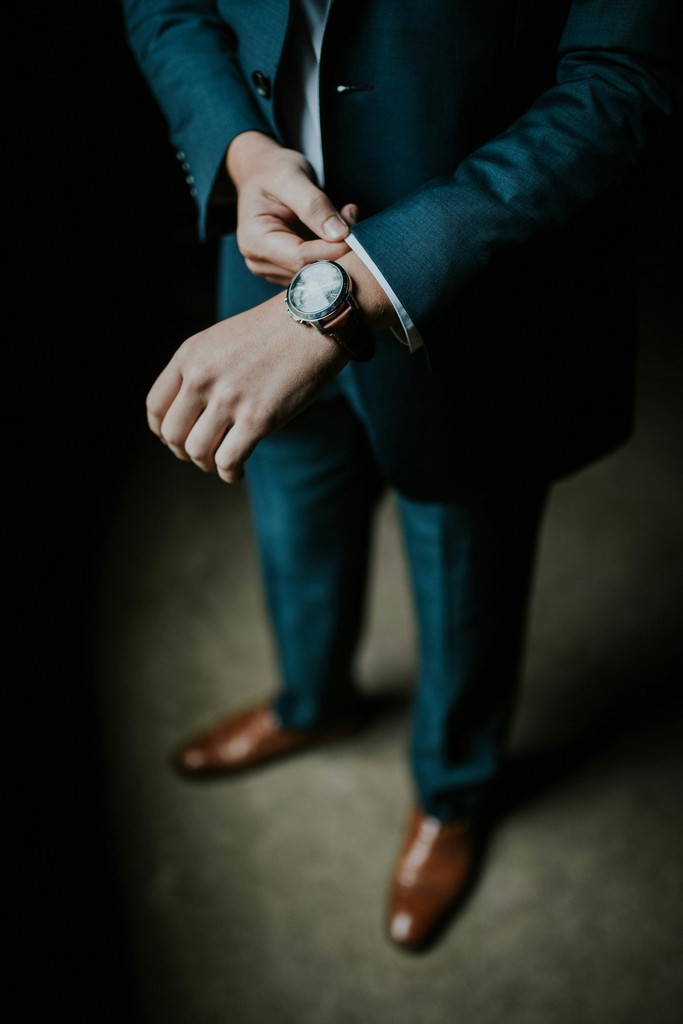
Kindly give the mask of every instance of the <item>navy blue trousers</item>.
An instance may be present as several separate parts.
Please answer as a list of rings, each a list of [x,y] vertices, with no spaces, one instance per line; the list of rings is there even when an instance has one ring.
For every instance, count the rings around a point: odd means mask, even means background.
[[[477,810],[498,770],[515,695],[536,540],[547,488],[541,486],[469,502],[419,502],[397,494],[418,624],[420,670],[413,702],[410,757],[418,802],[425,812],[447,821]],[[362,407],[349,366],[309,409],[258,446],[247,462],[247,477],[267,599],[281,668],[281,688],[273,706],[285,726],[299,729],[330,722],[356,709],[353,662],[363,621],[372,515],[385,486],[362,415]]]

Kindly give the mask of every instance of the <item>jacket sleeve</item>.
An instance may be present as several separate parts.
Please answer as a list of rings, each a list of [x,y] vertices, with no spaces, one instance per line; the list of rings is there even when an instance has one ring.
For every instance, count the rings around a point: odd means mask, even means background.
[[[137,62],[167,120],[170,137],[186,170],[199,211],[199,233],[202,238],[213,229],[209,217],[216,205],[231,204],[234,193],[224,165],[225,152],[232,139],[246,130],[256,130],[272,134],[272,130],[255,104],[236,60],[236,41],[230,29],[218,15],[211,0],[121,0],[128,40]]]
[[[556,84],[542,95],[502,134],[471,153],[450,176],[432,180],[414,194],[356,225],[353,231],[402,302],[420,332],[427,338],[431,319],[457,298],[468,284],[500,256],[549,231],[557,230],[628,173],[652,137],[669,119],[681,100],[681,0],[573,0],[559,46]]]

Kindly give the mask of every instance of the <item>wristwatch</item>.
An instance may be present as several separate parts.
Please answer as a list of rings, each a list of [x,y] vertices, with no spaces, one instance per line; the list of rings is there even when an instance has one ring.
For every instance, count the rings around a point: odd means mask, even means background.
[[[350,277],[342,266],[330,261],[322,260],[304,266],[293,278],[286,292],[285,304],[290,317],[299,323],[312,325],[321,333],[330,337],[340,345],[352,359],[362,361],[370,360],[375,350],[375,337],[363,323],[357,301],[353,295]]]

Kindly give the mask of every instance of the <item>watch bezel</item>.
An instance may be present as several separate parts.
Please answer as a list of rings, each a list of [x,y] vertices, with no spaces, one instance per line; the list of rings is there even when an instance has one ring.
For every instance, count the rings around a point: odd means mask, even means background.
[[[289,285],[286,294],[286,304],[290,315],[301,322],[319,324],[337,311],[347,300],[351,292],[350,278],[344,267],[330,260],[320,260],[307,264],[296,273]],[[318,264],[327,264],[333,267],[339,273],[341,281],[340,290],[334,301],[327,306],[312,313],[300,309],[296,306],[291,297],[292,291],[302,274]]]

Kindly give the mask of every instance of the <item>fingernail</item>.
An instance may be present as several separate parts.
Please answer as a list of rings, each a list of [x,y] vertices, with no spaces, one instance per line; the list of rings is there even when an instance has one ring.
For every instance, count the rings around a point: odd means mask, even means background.
[[[325,237],[331,240],[335,240],[346,235],[348,231],[347,225],[339,216],[335,215],[326,220],[322,227],[323,233]]]

